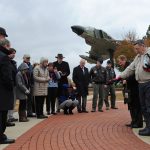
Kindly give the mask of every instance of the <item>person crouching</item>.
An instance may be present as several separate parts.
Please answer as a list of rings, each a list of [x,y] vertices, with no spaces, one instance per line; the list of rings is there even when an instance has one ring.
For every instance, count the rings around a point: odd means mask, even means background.
[[[29,81],[27,75],[28,70],[29,68],[27,64],[25,63],[23,63],[19,66],[18,71],[19,71],[16,76],[16,96],[18,100],[19,98],[19,111],[18,109],[19,117],[19,122],[28,122],[26,111],[27,109],[26,104],[27,106],[27,96],[30,92],[29,87]]]
[[[58,101],[59,99],[59,109],[63,109],[64,110],[64,114],[66,115],[71,114],[73,114],[72,110],[77,106],[79,102],[78,101],[77,99],[76,101],[76,96],[74,91],[73,88],[68,86],[68,84],[63,84],[62,89],[62,91],[61,96],[60,94]]]

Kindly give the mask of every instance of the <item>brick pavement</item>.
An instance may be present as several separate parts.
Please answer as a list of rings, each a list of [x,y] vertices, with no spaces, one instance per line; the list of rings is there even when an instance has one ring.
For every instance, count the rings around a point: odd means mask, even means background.
[[[61,113],[55,116],[51,116],[32,128],[24,134],[17,139],[15,144],[12,144],[5,148],[5,150],[144,150],[150,150],[150,146],[142,141],[136,136],[134,135],[132,130],[124,125],[130,122],[129,112],[127,110],[126,106],[122,103],[118,103],[119,109],[117,110],[111,110],[102,112],[88,113],[89,114],[84,113],[78,114],[74,109],[74,115],[65,116]],[[91,107],[90,101],[88,107]],[[91,109],[92,108],[88,108],[90,112]]]

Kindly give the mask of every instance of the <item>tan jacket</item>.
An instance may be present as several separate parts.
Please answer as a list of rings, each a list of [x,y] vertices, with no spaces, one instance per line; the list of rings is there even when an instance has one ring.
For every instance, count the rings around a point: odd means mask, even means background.
[[[34,83],[33,95],[36,96],[47,96],[48,83],[48,79],[49,75],[47,68],[43,68],[40,64],[39,66],[36,66],[33,71]]]
[[[136,80],[140,83],[144,83],[150,81],[150,72],[148,72],[144,71],[143,67],[144,63],[144,58],[145,54],[148,54],[146,53],[150,54],[150,49],[149,47],[143,55],[139,55],[139,54],[135,57],[134,61],[125,69],[126,70],[122,72],[120,76],[123,78],[126,78],[135,73]]]

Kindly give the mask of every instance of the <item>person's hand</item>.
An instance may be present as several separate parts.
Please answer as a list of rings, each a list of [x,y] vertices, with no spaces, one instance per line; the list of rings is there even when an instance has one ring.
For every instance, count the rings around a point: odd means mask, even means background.
[[[30,94],[30,91],[27,89],[25,92],[25,94]]]
[[[104,88],[107,88],[107,85],[104,85]]]
[[[49,77],[47,77],[46,80],[49,81],[52,79]]]
[[[123,80],[123,84],[127,84],[127,81],[125,80]]]
[[[113,80],[115,81],[120,81],[122,79],[120,75]]]
[[[58,72],[57,68],[55,66],[54,71],[55,73]]]

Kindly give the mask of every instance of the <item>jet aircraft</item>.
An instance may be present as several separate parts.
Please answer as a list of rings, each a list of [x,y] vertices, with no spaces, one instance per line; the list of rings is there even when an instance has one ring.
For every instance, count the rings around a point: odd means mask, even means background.
[[[88,52],[89,56],[83,55],[78,55],[82,58],[86,60],[90,63],[96,63],[96,60],[99,58],[103,58],[105,60],[109,58],[113,63],[114,52],[119,41],[118,41],[114,39],[109,35],[107,33],[100,29],[100,30],[90,27],[85,27],[77,25],[73,26],[71,26],[72,31],[75,33],[79,36],[83,38],[84,38],[86,43],[91,46],[91,50]]]

